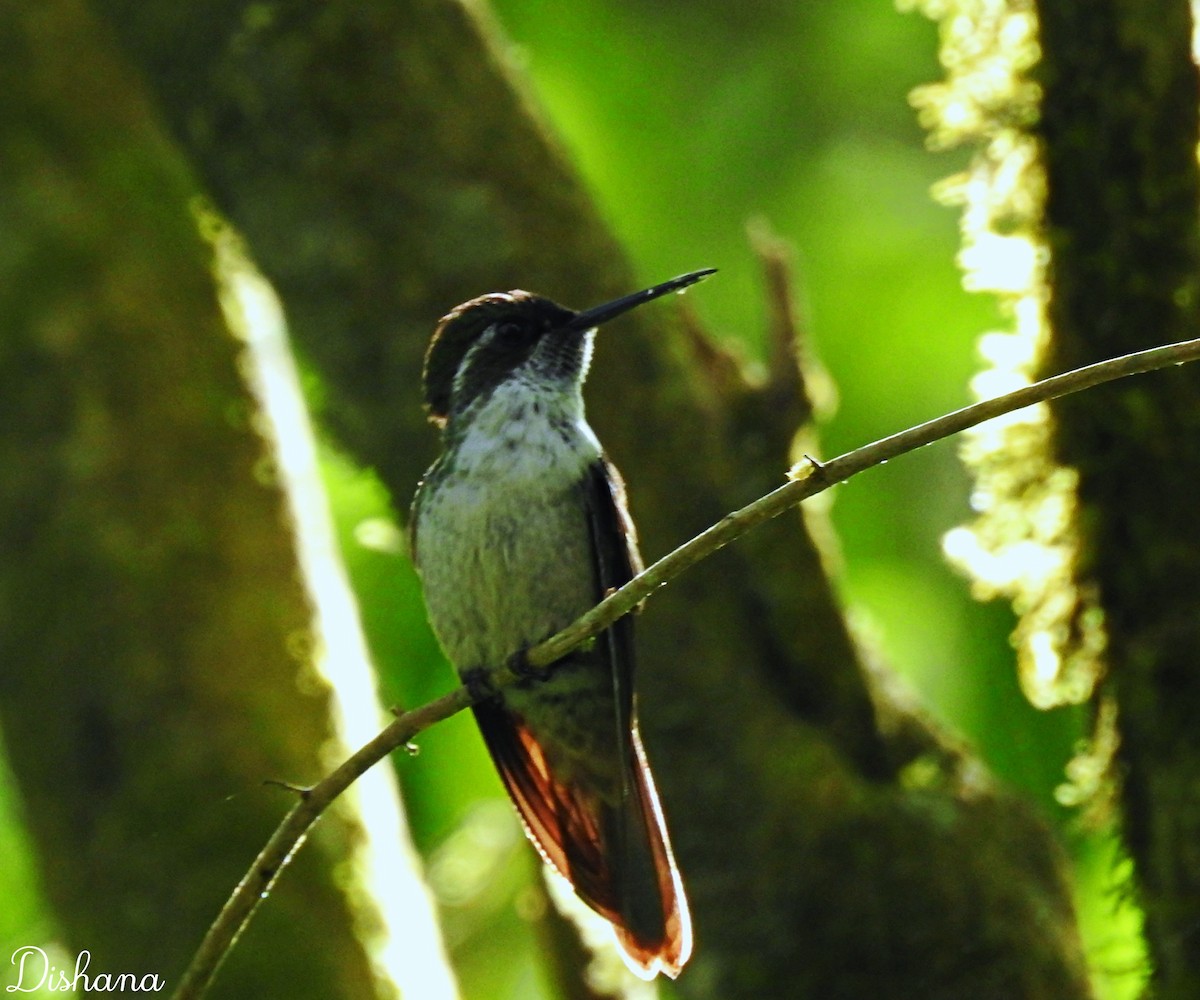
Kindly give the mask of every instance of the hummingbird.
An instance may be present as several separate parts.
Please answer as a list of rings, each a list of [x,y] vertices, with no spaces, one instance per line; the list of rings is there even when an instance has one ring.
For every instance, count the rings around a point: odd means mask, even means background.
[[[693,285],[716,269],[697,270],[583,312],[521,290],[483,295],[454,308],[438,323],[425,356],[422,386],[429,419],[442,430],[442,451],[417,488],[411,521],[414,561],[422,580],[429,619],[446,655],[466,684],[481,685],[473,711],[485,744],[531,840],[546,863],[567,880],[582,901],[610,922],[625,963],[644,979],[678,975],[692,951],[690,912],[637,725],[632,618],[626,616],[543,672],[526,671],[518,682],[498,690],[487,685],[487,673],[506,662],[520,667],[522,652],[568,625],[643,568],[621,478],[586,420],[582,392],[599,326],[646,302]]]

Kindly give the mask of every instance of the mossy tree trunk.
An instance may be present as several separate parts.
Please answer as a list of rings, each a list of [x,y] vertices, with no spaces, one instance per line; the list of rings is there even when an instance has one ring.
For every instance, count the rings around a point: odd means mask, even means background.
[[[117,49],[111,30],[76,0],[1,1],[0,19],[0,487],[0,721],[49,901],[68,948],[91,953],[90,971],[161,976],[171,990],[218,908],[289,804],[288,793],[263,786],[264,779],[312,780],[320,775],[331,730],[328,693],[304,656],[311,619],[281,491],[268,475],[269,458],[238,363],[241,350],[223,321],[207,248],[188,209],[196,186]],[[359,930],[370,904],[347,893],[343,867],[361,832],[349,812],[331,816],[229,962],[218,995],[364,998],[382,994]]]
[[[1200,743],[1200,527],[1195,510],[1200,477],[1200,372],[1184,367],[1064,401],[1055,408],[1060,458],[1079,469],[1084,541],[1082,580],[1098,587],[1107,625],[1109,674],[1103,689],[1117,701],[1122,824],[1145,914],[1156,998],[1178,1000],[1200,996]],[[1197,165],[1200,78],[1192,54],[1192,16],[1188,0],[1109,0],[1083,5],[1066,0],[1041,0],[1042,137],[1047,175],[1046,218],[1051,249],[1052,369],[1057,370],[1158,344],[1200,336],[1200,176]]]

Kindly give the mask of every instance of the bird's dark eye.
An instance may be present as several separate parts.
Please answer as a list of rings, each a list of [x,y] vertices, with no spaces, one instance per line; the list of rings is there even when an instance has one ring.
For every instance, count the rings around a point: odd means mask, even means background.
[[[507,322],[499,325],[497,329],[497,339],[507,341],[512,341],[521,337],[523,333],[523,329],[520,324],[513,322]]]

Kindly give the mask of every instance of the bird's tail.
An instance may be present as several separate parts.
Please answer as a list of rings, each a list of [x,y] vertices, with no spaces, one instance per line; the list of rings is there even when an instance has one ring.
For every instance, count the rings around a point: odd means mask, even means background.
[[[628,965],[638,975],[651,980],[659,971],[674,979],[690,956],[692,945],[691,919],[679,872],[676,866],[653,779],[635,726],[632,732],[631,786],[620,805],[607,816],[610,832],[607,838],[614,856],[613,887],[619,913],[613,922],[617,940]]]
[[[520,715],[492,701],[473,705],[480,730],[528,834],[548,864],[569,881],[579,898],[613,924],[617,941],[630,969],[648,980],[660,972],[675,978],[690,955],[692,944],[691,921],[681,879],[675,865],[659,801],[634,720],[630,721],[630,738],[621,787],[606,795],[587,782],[561,780],[531,729]]]

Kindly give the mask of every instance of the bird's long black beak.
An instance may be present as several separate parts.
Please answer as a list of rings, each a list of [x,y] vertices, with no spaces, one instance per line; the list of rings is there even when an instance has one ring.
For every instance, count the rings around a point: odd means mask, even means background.
[[[668,293],[680,291],[702,280],[715,272],[716,268],[708,268],[688,273],[651,287],[622,297],[604,304],[579,313],[566,324],[566,329],[583,332],[603,324],[636,307]]]

